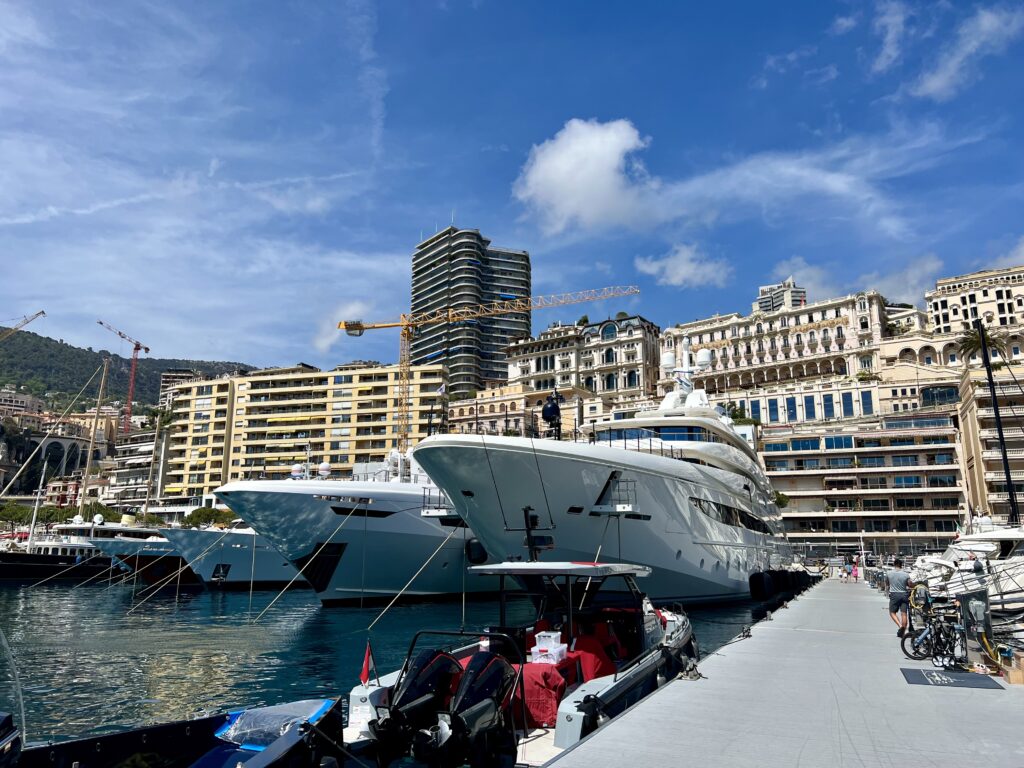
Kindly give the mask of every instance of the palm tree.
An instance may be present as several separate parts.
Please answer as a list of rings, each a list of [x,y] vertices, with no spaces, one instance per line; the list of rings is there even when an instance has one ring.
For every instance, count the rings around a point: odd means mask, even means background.
[[[973,355],[981,355],[982,343],[981,337],[977,329],[973,327],[961,334],[956,343],[958,353],[962,362],[966,366]],[[999,360],[1006,361],[1007,339],[1005,334],[997,332],[993,333],[986,329],[986,340],[989,350],[998,352]]]

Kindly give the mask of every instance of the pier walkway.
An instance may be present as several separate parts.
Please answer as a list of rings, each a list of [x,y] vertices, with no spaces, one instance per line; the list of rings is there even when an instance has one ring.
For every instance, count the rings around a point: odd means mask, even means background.
[[[1024,686],[1012,686],[999,679],[1000,689],[969,689],[907,684],[900,668],[934,669],[930,663],[905,659],[887,612],[887,601],[864,583],[824,582],[752,628],[752,637],[728,644],[699,663],[705,679],[670,683],[576,746],[549,763],[556,768],[602,768],[606,766],[719,766],[731,768],[875,768],[983,765],[987,768],[1024,766]]]

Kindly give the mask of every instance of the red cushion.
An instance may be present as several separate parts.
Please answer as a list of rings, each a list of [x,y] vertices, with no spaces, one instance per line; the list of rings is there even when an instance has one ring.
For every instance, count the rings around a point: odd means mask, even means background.
[[[566,689],[566,682],[555,666],[550,664],[526,663],[523,667],[522,683],[523,687],[522,694],[525,698],[527,727],[552,727],[556,724],[558,705]],[[513,700],[513,715],[517,723],[521,723],[523,715],[523,705],[518,688]]]
[[[574,654],[579,660],[584,682],[599,677],[612,674],[616,671],[616,667],[609,657],[599,640],[593,636],[581,636],[576,639],[574,650]]]

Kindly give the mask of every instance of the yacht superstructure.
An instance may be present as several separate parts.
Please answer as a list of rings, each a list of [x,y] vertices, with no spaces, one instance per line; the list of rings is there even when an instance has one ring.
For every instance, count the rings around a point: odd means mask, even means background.
[[[755,452],[720,409],[711,407],[703,390],[693,390],[688,368],[675,369],[677,385],[657,409],[590,428],[585,443],[476,435],[439,435],[427,438],[412,451],[415,459],[446,494],[489,553],[496,559],[532,559],[540,550],[551,550],[546,558],[569,561],[608,559],[643,564],[653,570],[645,585],[652,600],[693,603],[722,601],[750,596],[750,576],[785,564],[790,555],[772,489]]]

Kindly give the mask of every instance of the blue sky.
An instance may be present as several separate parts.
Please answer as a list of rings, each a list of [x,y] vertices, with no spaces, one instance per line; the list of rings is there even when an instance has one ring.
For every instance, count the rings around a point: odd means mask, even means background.
[[[748,307],[758,285],[794,274],[814,298],[874,287],[892,299],[917,301],[938,276],[1024,261],[1024,3],[709,3],[463,2],[101,3],[0,0],[0,322],[46,308],[32,330],[84,346],[131,351],[94,323],[100,317],[149,344],[155,356],[237,360],[263,366],[305,361],[326,367],[357,358],[396,359],[398,339],[389,331],[351,340],[333,329],[341,318],[392,319],[407,307],[412,246],[450,221],[532,254],[535,295],[626,283],[642,286],[639,298],[537,313],[535,334],[553,320],[637,310],[662,326]]]

